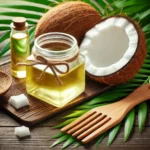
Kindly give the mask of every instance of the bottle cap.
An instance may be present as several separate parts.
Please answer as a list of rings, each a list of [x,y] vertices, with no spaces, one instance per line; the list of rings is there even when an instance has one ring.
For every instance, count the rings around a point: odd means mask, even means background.
[[[12,19],[14,27],[16,30],[24,30],[26,27],[26,18],[22,17],[16,17]]]

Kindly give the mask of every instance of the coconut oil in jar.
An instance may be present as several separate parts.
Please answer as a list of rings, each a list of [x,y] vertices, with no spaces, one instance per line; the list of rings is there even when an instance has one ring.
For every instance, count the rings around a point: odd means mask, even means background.
[[[39,55],[52,62],[57,62],[61,63],[54,66],[56,67],[61,71],[59,72],[55,71],[56,74],[59,79],[62,83],[62,85],[59,85],[55,75],[50,66],[44,71],[45,67],[46,69],[46,64],[39,64],[32,66],[27,66],[27,71],[26,84],[27,92],[31,95],[38,98],[39,99],[44,101],[57,107],[61,107],[68,103],[69,102],[82,93],[85,89],[85,61],[83,56],[78,54],[79,52],[77,44],[77,42],[74,37],[71,36],[67,34],[61,33],[57,33],[53,32],[55,33],[48,33],[43,35],[39,37],[35,40],[35,44],[33,50],[33,54],[28,58],[28,62],[31,62],[31,60],[35,59],[35,56]],[[64,62],[68,63],[69,69],[65,74],[60,72],[65,72],[67,68],[63,63]]]

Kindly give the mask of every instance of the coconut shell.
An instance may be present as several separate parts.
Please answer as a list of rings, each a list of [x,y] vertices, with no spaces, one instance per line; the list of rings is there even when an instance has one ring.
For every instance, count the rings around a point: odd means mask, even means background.
[[[39,21],[39,22],[37,25],[35,33],[35,37],[37,37],[42,34],[50,32],[62,32],[67,33],[72,35],[77,39],[78,43],[79,44],[80,44],[86,32],[95,25],[100,22],[101,18],[99,14],[92,6],[88,4],[83,2],[76,1],[74,2],[65,2],[56,6],[48,11]]]
[[[141,28],[140,27],[137,22],[130,18],[126,16],[112,16],[115,17],[122,17],[126,19],[133,24],[135,28],[137,31],[139,37],[138,42],[137,49],[135,53],[129,62],[123,68],[116,72],[112,74],[105,76],[95,76],[91,74],[87,73],[87,76],[93,80],[97,81],[98,82],[105,83],[112,86],[113,85],[115,85],[127,82],[128,81],[134,77],[138,72],[144,62],[144,61],[146,54],[146,45],[144,33],[143,33]],[[106,17],[105,19],[101,21],[101,22],[107,19]]]

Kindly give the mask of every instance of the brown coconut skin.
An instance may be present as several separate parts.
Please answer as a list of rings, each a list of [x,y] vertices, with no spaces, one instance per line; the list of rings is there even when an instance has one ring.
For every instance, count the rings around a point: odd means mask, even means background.
[[[134,55],[128,63],[128,64],[123,67],[123,68],[116,72],[112,74],[105,76],[95,76],[87,72],[87,75],[89,78],[98,82],[105,83],[111,86],[127,82],[128,81],[134,77],[138,72],[144,62],[144,61],[146,54],[146,46],[144,33],[143,33],[141,28],[140,27],[137,22],[130,18],[126,16],[112,16],[115,17],[121,17],[125,18],[130,22],[133,24],[137,31],[139,37],[137,49]],[[105,19],[101,21],[101,22],[107,19],[106,17]]]
[[[88,4],[83,2],[76,1],[74,2],[65,2],[56,6],[48,11],[39,21],[39,22],[37,25],[35,33],[35,37],[37,37],[42,34],[50,32],[62,32],[70,34],[74,36],[77,40],[79,45],[84,37],[85,33],[95,25],[100,22],[101,18],[99,14],[92,6]]]

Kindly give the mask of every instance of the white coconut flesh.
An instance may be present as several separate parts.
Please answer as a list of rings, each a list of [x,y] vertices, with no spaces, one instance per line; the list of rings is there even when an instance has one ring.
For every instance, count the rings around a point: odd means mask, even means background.
[[[122,68],[131,60],[137,49],[139,37],[136,29],[133,24],[126,19],[122,17],[111,17],[101,22],[88,31],[85,35],[80,47],[81,54],[83,54],[86,58],[86,71],[91,74],[97,76],[104,76],[109,75],[118,71]]]

